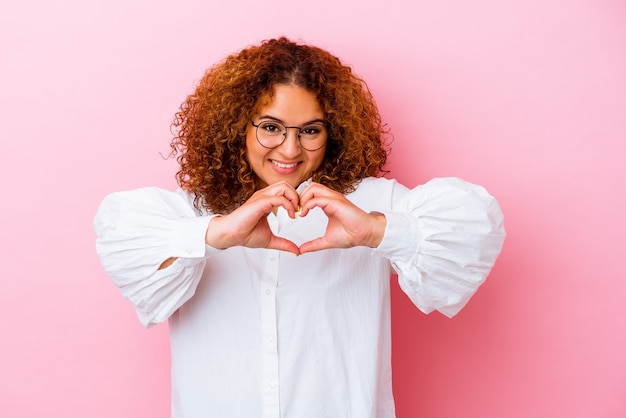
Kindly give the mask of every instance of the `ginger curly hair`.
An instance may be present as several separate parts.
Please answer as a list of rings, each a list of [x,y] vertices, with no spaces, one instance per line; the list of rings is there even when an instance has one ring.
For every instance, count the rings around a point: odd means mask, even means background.
[[[192,94],[183,102],[172,123],[175,136],[170,144],[180,166],[176,178],[181,188],[194,194],[196,207],[203,207],[215,214],[225,214],[231,212],[242,204],[258,189],[256,176],[247,161],[245,144],[246,130],[262,99],[272,96],[273,86],[281,84],[292,84],[307,89],[316,95],[325,114],[329,132],[325,156],[321,165],[312,175],[313,180],[344,194],[353,191],[362,178],[383,175],[388,153],[386,138],[388,132],[383,124],[373,97],[366,84],[335,56],[317,47],[295,43],[284,37],[263,42],[259,45],[246,48],[208,69]]]

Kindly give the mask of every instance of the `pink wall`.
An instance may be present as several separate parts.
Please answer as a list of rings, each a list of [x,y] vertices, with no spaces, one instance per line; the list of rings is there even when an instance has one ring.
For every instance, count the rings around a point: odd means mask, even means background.
[[[506,215],[508,236],[504,251],[489,280],[463,312],[453,320],[420,314],[394,287],[394,373],[399,416],[437,418],[626,417],[626,281],[623,273],[626,189],[626,6],[622,0],[414,1],[319,1],[314,4],[273,0],[260,5],[252,0],[228,1],[216,8],[208,1],[60,1],[28,0],[0,6],[0,111],[3,159],[0,186],[4,193],[0,210],[2,261],[0,268],[0,416],[9,417],[167,418],[169,394],[167,326],[144,332],[128,305],[105,276],[95,255],[91,219],[101,198],[110,191],[148,185],[173,188],[174,164],[159,157],[168,151],[170,118],[205,68],[228,53],[265,38],[284,34],[320,45],[338,54],[368,81],[395,136],[392,175],[412,186],[435,176],[455,175],[485,185],[500,201]],[[280,10],[280,19],[267,18],[268,10]]]

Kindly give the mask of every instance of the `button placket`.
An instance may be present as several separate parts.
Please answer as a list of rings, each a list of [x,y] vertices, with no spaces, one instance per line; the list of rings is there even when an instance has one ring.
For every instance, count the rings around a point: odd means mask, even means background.
[[[261,284],[262,346],[262,364],[263,394],[262,399],[263,417],[280,418],[279,397],[278,349],[277,340],[277,330],[276,289],[278,282],[278,272],[279,250],[269,250],[265,269]]]

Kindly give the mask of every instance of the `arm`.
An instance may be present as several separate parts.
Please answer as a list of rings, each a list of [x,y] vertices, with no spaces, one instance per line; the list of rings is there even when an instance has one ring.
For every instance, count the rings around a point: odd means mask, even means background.
[[[96,248],[104,269],[123,294],[133,305],[141,322],[147,327],[166,320],[193,295],[203,274],[207,257],[231,246],[244,246],[258,248],[271,248],[299,253],[298,247],[290,241],[272,234],[266,216],[277,208],[282,206],[294,218],[297,205],[297,192],[288,184],[281,182],[258,191],[239,208],[227,215],[221,216],[200,216],[193,208],[192,197],[181,191],[174,193],[155,188],[147,188],[111,194],[104,199],[95,217],[94,226],[97,235]]]
[[[206,257],[219,250],[206,246],[204,239],[208,225],[213,216],[199,216],[192,207],[191,198],[182,192],[175,193],[155,188],[146,188],[125,192],[113,193],[104,199],[95,216],[94,227],[97,236],[96,249],[105,270],[124,297],[132,303],[142,324],[148,327],[165,320],[192,296],[202,275]]]
[[[207,245],[213,248],[225,249],[235,246],[244,246],[252,248],[268,248],[291,252],[299,255],[299,248],[292,242],[273,234],[267,221],[267,216],[279,207],[283,207],[293,219],[298,203],[298,195],[295,189],[285,182],[280,182],[257,191],[242,205],[227,215],[214,217],[208,225],[204,238]],[[176,261],[176,257],[169,257],[160,264],[159,269],[167,268]]]
[[[505,235],[502,212],[496,200],[481,187],[455,178],[444,178],[433,180],[412,190],[407,190],[398,184],[394,186],[394,193],[400,195],[395,201],[391,210],[384,213],[387,219],[387,226],[383,240],[374,252],[389,259],[397,273],[400,286],[418,308],[426,313],[437,310],[449,317],[456,315],[485,280],[500,253]]]

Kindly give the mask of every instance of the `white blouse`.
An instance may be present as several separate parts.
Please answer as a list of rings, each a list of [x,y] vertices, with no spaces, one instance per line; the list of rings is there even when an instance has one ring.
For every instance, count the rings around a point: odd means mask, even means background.
[[[394,269],[402,289],[419,309],[426,313],[436,310],[450,317],[458,313],[488,275],[502,247],[504,238],[503,217],[497,202],[483,188],[455,178],[435,179],[410,191],[392,179],[367,178],[347,198],[363,210],[381,212],[388,218],[384,238],[379,248],[358,247],[320,251],[299,256],[275,250],[234,247],[222,251],[205,245],[204,236],[212,215],[194,208],[190,194],[149,188],[111,194],[105,198],[96,215],[97,250],[105,270],[135,308],[141,322],[147,327],[169,319],[172,360],[172,418],[332,417],[385,418],[395,417],[391,380],[391,353],[389,277]],[[272,232],[299,244],[324,234],[327,218],[318,207],[303,218],[290,219],[281,207],[276,214],[268,216]],[[158,271],[161,262],[173,256],[178,258],[170,267]]]

